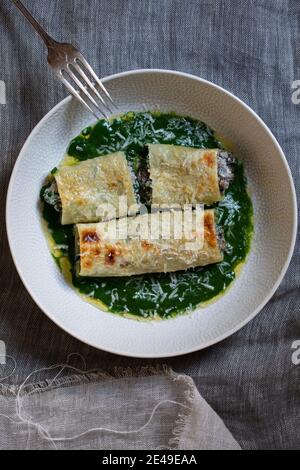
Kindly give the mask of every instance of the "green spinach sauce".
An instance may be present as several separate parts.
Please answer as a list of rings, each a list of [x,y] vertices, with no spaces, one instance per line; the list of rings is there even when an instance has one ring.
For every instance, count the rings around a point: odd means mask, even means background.
[[[108,278],[77,278],[72,269],[72,282],[79,292],[95,300],[99,300],[106,305],[109,311],[116,313],[129,313],[138,317],[148,318],[157,317],[166,318],[195,309],[199,304],[209,301],[225,290],[235,278],[235,268],[245,260],[249,250],[253,228],[252,223],[253,210],[251,201],[247,191],[247,185],[242,163],[238,161],[235,165],[235,178],[228,188],[222,201],[214,206],[216,210],[217,222],[223,229],[227,247],[223,261],[217,264],[175,273],[148,274],[130,277]],[[77,137],[70,144],[67,154],[80,161],[121,150],[125,151],[128,161],[135,173],[145,161],[145,145],[149,143],[163,143],[202,148],[224,148],[213,131],[203,123],[188,117],[153,112],[135,113],[131,112],[110,121],[101,120],[93,127],[88,127]],[[59,213],[52,206],[44,202],[43,207],[43,216],[47,223],[50,234],[55,243],[61,247],[61,254],[57,260],[59,266],[63,258],[68,258],[72,266],[74,265],[74,245],[73,226],[61,226]],[[136,183],[136,192],[140,189]],[[43,200],[43,188],[41,195]]]

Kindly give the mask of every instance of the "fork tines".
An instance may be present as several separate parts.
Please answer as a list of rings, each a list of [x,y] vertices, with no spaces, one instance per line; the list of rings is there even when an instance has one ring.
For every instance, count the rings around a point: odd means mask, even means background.
[[[107,90],[92,68],[80,52],[76,51],[76,54],[73,56],[71,62],[69,56],[65,67],[63,67],[57,71],[58,78],[61,80],[71,93],[76,98],[93,113],[94,116],[98,119],[102,117],[108,118],[110,114],[116,113],[117,108]]]

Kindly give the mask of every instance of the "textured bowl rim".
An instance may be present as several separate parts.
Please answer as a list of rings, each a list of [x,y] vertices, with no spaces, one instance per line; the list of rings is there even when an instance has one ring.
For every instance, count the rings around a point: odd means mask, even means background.
[[[94,348],[114,354],[137,358],[163,358],[180,356],[198,351],[209,347],[222,341],[241,329],[253,319],[271,299],[278,288],[285,275],[291,260],[294,250],[296,241],[298,220],[296,192],[292,175],[288,162],[280,145],[275,137],[268,127],[252,108],[235,95],[220,86],[200,77],[188,73],[165,69],[135,69],[118,73],[107,76],[102,79],[104,83],[111,80],[133,75],[144,74],[162,74],[179,76],[209,85],[223,93],[235,101],[252,115],[263,128],[272,140],[278,151],[283,162],[288,175],[292,194],[293,214],[292,238],[288,254],[286,260],[276,281],[271,289],[257,308],[245,319],[229,330],[225,333],[205,343],[198,347],[187,348],[173,353],[168,353],[160,355],[146,354],[136,354],[120,351],[117,347],[113,348],[103,348],[99,345],[80,337],[69,330],[49,312],[44,309],[37,295],[30,288],[15,257],[13,243],[11,239],[9,227],[11,222],[12,215],[10,209],[11,195],[20,162],[28,144],[31,139],[39,130],[48,119],[62,106],[73,99],[72,96],[68,96],[62,100],[49,111],[38,123],[29,134],[17,158],[11,175],[7,193],[6,204],[6,229],[9,246],[13,261],[17,271],[25,287],[36,304],[58,327],[76,339]]]

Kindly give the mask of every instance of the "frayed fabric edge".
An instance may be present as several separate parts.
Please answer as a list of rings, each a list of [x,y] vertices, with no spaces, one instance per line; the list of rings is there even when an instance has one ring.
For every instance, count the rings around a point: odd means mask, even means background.
[[[32,393],[61,387],[65,387],[87,383],[95,383],[100,379],[109,380],[142,376],[143,377],[154,375],[169,375],[169,367],[164,364],[159,364],[154,366],[126,367],[117,366],[109,370],[95,369],[92,371],[87,371],[83,370],[79,373],[69,374],[53,380],[51,379],[45,379],[41,381],[33,382],[27,384],[23,387],[22,394]],[[5,396],[11,395],[15,397],[21,385],[8,385],[0,383],[0,395]],[[57,364],[57,369],[66,366],[67,369],[71,365],[67,364]]]
[[[90,383],[96,383],[100,380],[114,380],[124,378],[143,377],[159,375],[167,377],[173,382],[179,382],[186,386],[184,393],[183,409],[177,413],[171,433],[173,437],[169,441],[166,449],[174,450],[178,449],[181,441],[181,437],[191,413],[196,391],[196,387],[192,378],[184,374],[175,372],[166,364],[153,365],[136,367],[115,367],[108,371],[98,370],[87,372],[78,373],[67,376],[60,377],[53,380],[47,379],[26,385],[23,388],[21,396],[25,397],[28,394],[41,393],[55,389]],[[20,387],[15,385],[7,386],[4,384],[0,384],[0,394],[3,396],[16,396]]]
[[[195,383],[191,377],[184,374],[179,374],[175,372],[171,369],[169,369],[170,378],[175,381],[181,381],[187,388],[184,393],[184,411],[178,412],[174,425],[172,432],[173,437],[169,440],[168,447],[169,449],[174,450],[178,449],[181,442],[183,431],[185,430],[188,418],[190,417],[192,411],[192,407],[195,399],[196,389]]]
[[[105,380],[111,380],[124,378],[153,376],[158,375],[162,375],[167,377],[174,382],[178,381],[184,384],[187,388],[184,392],[184,411],[178,412],[172,431],[173,436],[168,443],[168,448],[173,449],[177,449],[180,443],[182,433],[186,425],[186,422],[191,412],[191,407],[193,403],[195,395],[195,386],[192,378],[184,374],[177,373],[165,364],[160,364],[153,366],[144,366],[132,368],[130,367],[124,368],[120,367],[116,367],[109,371],[98,370],[93,372],[84,372],[58,378],[53,380],[48,379],[27,385],[23,387],[22,396],[26,396],[27,394],[40,393],[62,387],[66,387],[88,383],[97,383],[100,379]],[[7,396],[15,396],[19,390],[19,386],[7,386],[0,383],[0,394]]]

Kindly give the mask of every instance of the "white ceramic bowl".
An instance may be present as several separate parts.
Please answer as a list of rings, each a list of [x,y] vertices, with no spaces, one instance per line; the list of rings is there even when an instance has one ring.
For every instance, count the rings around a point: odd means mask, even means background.
[[[179,355],[204,348],[227,337],[242,327],[258,313],[275,292],[287,269],[294,247],[297,223],[296,200],[294,186],[288,165],[280,146],[262,120],[246,105],[227,91],[203,79],[178,72],[159,70],[139,70],[114,75],[104,79],[105,84],[113,96],[121,111],[158,109],[162,111],[173,111],[202,120],[235,145],[237,154],[244,162],[254,206],[255,232],[250,255],[242,273],[223,297],[205,309],[199,309],[192,314],[165,321],[148,323],[140,322],[102,311],[83,301],[65,281],[52,259],[42,230],[38,204],[40,187],[46,175],[61,159],[71,139],[92,121],[81,105],[71,98],[66,98],[47,114],[31,133],[20,154],[11,177],[7,200],[7,228],[10,246],[16,267],[27,289],[37,304],[56,324],[75,337],[97,348],[123,355],[138,357],[163,357]]]

